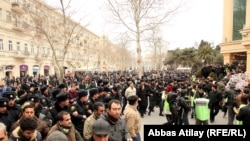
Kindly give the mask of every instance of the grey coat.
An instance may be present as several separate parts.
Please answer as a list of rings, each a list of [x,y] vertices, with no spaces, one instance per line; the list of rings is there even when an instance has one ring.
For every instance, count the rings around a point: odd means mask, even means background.
[[[115,123],[108,117],[107,113],[105,113],[97,120],[101,120],[103,122],[108,122],[110,125],[110,131],[109,138],[113,141],[125,141],[129,138],[131,138],[131,136],[128,131],[125,120],[121,118],[116,122]]]

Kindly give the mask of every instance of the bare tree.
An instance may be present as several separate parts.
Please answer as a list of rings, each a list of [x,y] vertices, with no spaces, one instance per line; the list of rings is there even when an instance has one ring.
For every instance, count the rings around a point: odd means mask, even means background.
[[[48,7],[45,3],[37,1],[34,6],[31,7],[27,6],[27,9],[29,13],[29,15],[33,23],[32,27],[34,31],[33,35],[36,36],[36,35],[40,35],[39,39],[47,42],[50,47],[52,51],[52,64],[53,62],[55,68],[56,74],[60,83],[62,84],[65,73],[65,68],[64,68],[67,52],[68,54],[69,48],[73,46],[71,45],[77,43],[79,38],[83,31],[83,27],[79,24],[81,20],[81,18],[79,22],[72,21],[71,19],[74,13],[76,12],[70,11],[70,2],[72,1],[58,0],[59,4],[57,8]]]
[[[171,4],[171,0],[108,0],[108,6],[113,15],[114,15],[113,20],[117,22],[122,24],[124,26],[133,34],[135,38],[134,39],[136,43],[137,61],[137,65],[139,77],[143,75],[142,61],[142,57],[141,52],[142,52],[141,45],[142,38],[144,31],[149,30],[150,30],[154,27],[164,23],[168,22],[173,15],[175,15],[182,4],[182,2],[176,4],[176,0],[173,1],[175,1],[175,5]]]
[[[129,46],[129,44],[131,40],[127,33],[123,33],[125,34],[121,34],[119,38],[120,40],[118,42],[118,52],[116,53],[119,53],[120,62],[119,62],[121,66],[121,70],[125,70],[129,68],[129,64],[128,64],[129,62],[132,63],[129,61],[131,57],[131,55],[128,48]]]

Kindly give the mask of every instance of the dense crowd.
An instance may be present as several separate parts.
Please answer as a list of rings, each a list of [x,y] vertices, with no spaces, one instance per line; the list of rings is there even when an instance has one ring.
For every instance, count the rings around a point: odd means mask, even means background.
[[[155,71],[145,72],[142,77],[138,77],[136,71],[119,71],[98,73],[80,72],[76,72],[74,76],[65,76],[64,81],[60,84],[56,76],[44,77],[46,76],[5,79],[0,82],[0,123],[0,130],[5,129],[7,133],[8,140],[12,141],[51,140],[87,141],[91,140],[132,141],[140,141],[141,119],[146,115],[150,116],[157,106],[159,109],[159,116],[166,116],[166,122],[162,125],[189,125],[189,115],[196,120],[195,125],[206,125],[216,120],[216,116],[221,109],[228,117],[228,124],[250,124],[250,116],[246,111],[249,109],[247,105],[250,100],[248,83],[239,87],[236,81],[231,80],[232,76],[244,73],[242,65],[231,67],[217,67],[211,66],[206,66],[201,70],[205,75],[198,77],[194,74],[185,72],[163,71],[159,72]],[[218,75],[209,76],[210,72],[218,72]],[[245,80],[246,75],[239,75],[240,79]],[[207,68],[213,68],[209,73]]]

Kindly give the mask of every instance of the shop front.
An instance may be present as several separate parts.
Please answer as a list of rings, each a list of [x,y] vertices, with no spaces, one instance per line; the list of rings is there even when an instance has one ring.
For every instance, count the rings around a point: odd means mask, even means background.
[[[13,72],[12,74],[14,66],[12,65],[8,65],[6,66],[5,67],[5,78],[8,78],[9,79],[13,77]]]
[[[28,65],[22,64],[24,65],[20,65],[20,76],[21,78],[27,76],[28,72]]]
[[[33,72],[33,76],[37,76],[39,71],[39,65],[33,65],[32,72]]]
[[[49,74],[50,66],[48,65],[44,65],[44,74],[45,76],[49,76]]]

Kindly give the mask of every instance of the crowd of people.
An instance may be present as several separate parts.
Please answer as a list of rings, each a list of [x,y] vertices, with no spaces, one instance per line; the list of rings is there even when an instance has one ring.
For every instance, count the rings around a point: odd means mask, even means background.
[[[77,72],[74,76],[66,76],[63,83],[59,83],[56,77],[29,77],[20,79],[16,77],[7,81],[1,79],[0,86],[0,138],[6,140],[15,141],[19,140],[40,141],[44,140],[63,141],[99,141],[103,140],[116,141],[140,141],[141,137],[140,133],[142,126],[141,120],[145,115],[150,116],[158,106],[159,110],[159,116],[166,116],[166,122],[162,125],[189,125],[189,115],[196,120],[195,125],[207,125],[216,120],[216,116],[220,110],[228,114],[228,124],[249,124],[250,120],[249,109],[248,103],[250,102],[249,89],[249,85],[244,85],[244,88],[238,89],[237,84],[230,79],[234,74],[243,73],[235,71],[235,69],[228,69],[222,79],[211,77],[194,77],[190,73],[165,71],[157,72],[155,71],[147,72],[140,78],[135,71],[121,71],[98,73]]]

